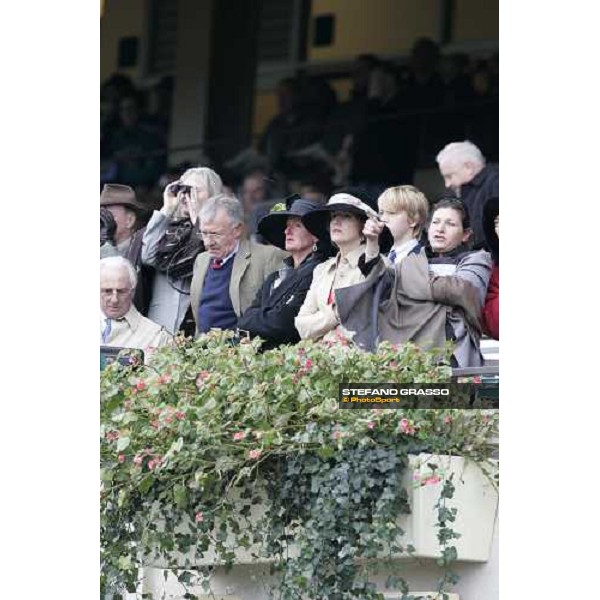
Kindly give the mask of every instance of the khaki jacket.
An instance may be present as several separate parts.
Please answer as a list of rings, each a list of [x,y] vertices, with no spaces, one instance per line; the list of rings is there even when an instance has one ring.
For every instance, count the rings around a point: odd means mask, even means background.
[[[232,272],[229,287],[229,296],[238,319],[251,304],[266,278],[273,272],[284,266],[283,260],[288,254],[276,247],[259,244],[245,240],[240,240],[239,248],[233,259]],[[191,304],[194,320],[198,323],[198,309],[202,293],[203,284],[210,261],[209,252],[202,252],[197,256],[194,266],[190,292]]]

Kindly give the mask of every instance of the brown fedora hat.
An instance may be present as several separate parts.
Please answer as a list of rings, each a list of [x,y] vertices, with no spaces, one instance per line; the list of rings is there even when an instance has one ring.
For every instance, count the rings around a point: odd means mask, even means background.
[[[101,192],[100,199],[100,205],[102,206],[121,205],[127,207],[129,207],[135,211],[144,211],[147,209],[136,200],[135,192],[130,186],[118,184],[105,184]]]

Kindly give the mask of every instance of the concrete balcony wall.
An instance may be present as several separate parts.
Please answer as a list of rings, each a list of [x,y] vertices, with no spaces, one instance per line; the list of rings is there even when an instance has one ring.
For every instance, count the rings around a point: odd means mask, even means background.
[[[421,455],[411,459],[411,467],[405,473],[405,484],[409,492],[412,513],[401,518],[400,525],[405,531],[403,542],[415,545],[415,557],[403,556],[394,561],[392,567],[385,566],[373,579],[381,591],[385,590],[385,580],[391,574],[403,576],[409,583],[411,590],[420,591],[435,590],[442,572],[434,560],[442,553],[436,538],[436,515],[434,507],[441,489],[441,484],[419,485],[431,472],[426,463],[438,463],[437,473],[448,476],[453,472],[456,490],[453,499],[447,501],[447,508],[456,507],[458,511],[454,529],[462,535],[455,543],[459,557],[452,570],[461,577],[454,590],[462,600],[496,600],[498,596],[498,545],[497,516],[498,496],[496,491],[476,465],[467,463],[461,457],[435,457]],[[235,548],[232,540],[231,545],[236,554],[236,564],[228,574],[218,563],[214,555],[209,552],[200,563],[215,566],[211,578],[211,589],[217,598],[232,600],[261,600],[267,597],[266,589],[277,585],[277,580],[269,575],[269,559],[257,560],[251,556],[251,551]],[[144,568],[142,591],[151,592],[159,599],[164,592],[166,600],[182,600],[185,591],[172,572],[165,578],[159,562],[150,560],[148,566]],[[190,591],[201,594],[201,588],[193,586]],[[255,518],[260,516],[261,508],[256,506]]]

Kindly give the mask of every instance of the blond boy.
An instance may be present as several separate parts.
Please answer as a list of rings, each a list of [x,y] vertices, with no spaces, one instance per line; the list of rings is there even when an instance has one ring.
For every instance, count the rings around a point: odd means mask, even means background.
[[[409,254],[416,251],[419,245],[419,239],[429,211],[429,204],[424,194],[411,184],[387,188],[378,198],[379,220],[370,219],[366,222],[363,232],[367,241],[365,255],[366,263],[375,258],[379,255],[378,237],[384,226],[387,226],[393,237],[393,246],[385,262],[392,265],[398,263]]]

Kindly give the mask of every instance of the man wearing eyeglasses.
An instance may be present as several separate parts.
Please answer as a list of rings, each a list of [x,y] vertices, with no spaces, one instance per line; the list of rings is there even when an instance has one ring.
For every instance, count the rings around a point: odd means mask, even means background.
[[[100,260],[100,305],[101,309],[100,322],[100,344],[104,346],[147,349],[149,347],[158,347],[166,344],[173,338],[160,325],[141,315],[132,302],[137,282],[137,273],[131,262],[119,256],[105,258]]]
[[[221,194],[206,201],[200,211],[201,234],[206,250],[196,258],[191,285],[191,306],[196,324],[196,335],[215,329],[235,329],[239,318],[252,302],[258,290],[269,275],[283,266],[283,260],[288,254],[272,246],[267,246],[243,239],[244,219],[242,204],[237,199]]]

